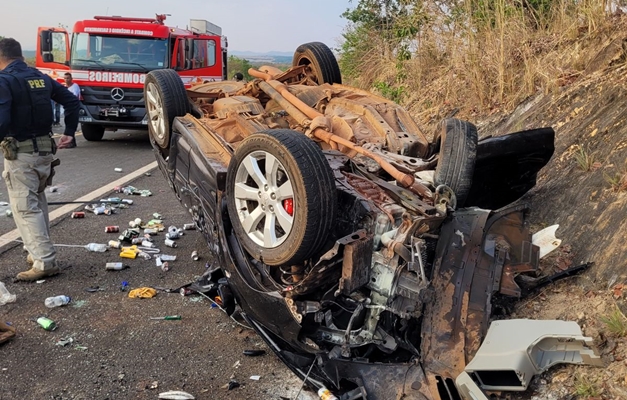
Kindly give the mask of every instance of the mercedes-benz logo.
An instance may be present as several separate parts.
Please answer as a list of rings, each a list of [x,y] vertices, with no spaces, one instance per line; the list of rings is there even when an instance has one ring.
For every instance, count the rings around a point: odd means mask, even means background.
[[[124,89],[118,88],[120,87],[116,87],[111,90],[111,98],[116,101],[120,101],[124,99],[125,94],[123,90]]]

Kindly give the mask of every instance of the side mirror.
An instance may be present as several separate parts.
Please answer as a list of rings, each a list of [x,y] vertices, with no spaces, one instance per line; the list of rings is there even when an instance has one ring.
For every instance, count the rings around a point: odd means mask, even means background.
[[[43,61],[46,63],[50,63],[54,62],[54,57],[52,53],[48,52],[49,53],[44,53],[42,56]]]
[[[42,53],[51,52],[52,50],[52,32],[48,30],[45,30],[40,32],[40,50]]]

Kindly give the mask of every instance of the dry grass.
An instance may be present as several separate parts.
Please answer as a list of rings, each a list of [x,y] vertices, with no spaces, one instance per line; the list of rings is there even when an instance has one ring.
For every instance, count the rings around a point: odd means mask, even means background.
[[[592,170],[595,163],[595,154],[590,152],[584,145],[579,145],[577,151],[573,155],[574,158],[579,168],[585,172],[588,172]]]
[[[582,398],[587,399],[587,398],[599,396],[601,392],[597,385],[591,381],[589,377],[584,375],[578,375],[575,379],[574,394]]]
[[[579,2],[556,0],[553,12],[546,21],[536,21],[523,11],[509,7],[507,0],[494,0],[490,2],[464,2],[464,4],[487,5],[491,18],[490,23],[481,25],[467,19],[455,20],[434,5],[428,10],[431,20],[421,28],[413,43],[411,60],[399,62],[393,49],[377,41],[376,36],[369,38],[372,44],[372,51],[365,52],[360,60],[359,73],[350,83],[368,89],[372,89],[375,83],[390,90],[396,87],[403,87],[405,105],[422,120],[440,119],[452,109],[459,107],[461,116],[494,111],[508,111],[528,97],[541,91],[550,92],[579,78],[597,55],[603,50],[605,41],[627,27],[627,19],[605,13],[606,0],[586,0]]]
[[[618,337],[624,337],[627,333],[627,319],[617,306],[610,314],[608,314],[600,317],[600,321],[604,324],[608,332],[612,335]]]

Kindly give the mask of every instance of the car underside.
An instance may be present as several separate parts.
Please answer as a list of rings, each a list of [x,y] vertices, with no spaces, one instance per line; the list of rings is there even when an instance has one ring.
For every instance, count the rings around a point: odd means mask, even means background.
[[[430,141],[403,107],[371,93],[342,85],[340,72],[332,52],[320,42],[304,44],[296,50],[292,67],[285,72],[269,66],[248,72],[256,78],[250,82],[208,82],[186,90],[173,70],[152,71],[147,77],[145,91],[151,141],[160,167],[172,189],[202,231],[218,262],[209,274],[228,314],[237,310],[288,367],[314,389],[326,388],[342,399],[485,399],[488,392],[525,391],[534,375],[559,362],[600,365],[577,324],[560,321],[504,320],[504,315],[494,316],[496,304],[521,297],[520,274],[528,275],[527,284],[538,275],[540,248],[534,243],[525,218],[528,206],[518,200],[535,185],[537,175],[554,153],[554,130],[541,128],[480,140],[474,124],[451,118],[442,122]]]

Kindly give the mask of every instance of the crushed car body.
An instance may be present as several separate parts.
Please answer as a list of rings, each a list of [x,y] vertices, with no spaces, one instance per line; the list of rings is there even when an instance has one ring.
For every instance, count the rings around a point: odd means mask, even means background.
[[[445,400],[486,398],[485,391],[526,390],[532,375],[560,362],[598,365],[599,361],[576,324],[565,327],[554,321],[498,321],[507,328],[514,322],[521,335],[509,348],[507,337],[500,337],[492,315],[495,297],[521,297],[518,275],[538,273],[539,251],[525,221],[527,205],[516,201],[535,185],[537,174],[554,152],[554,130],[546,127],[479,140],[475,125],[456,119],[444,120],[430,141],[403,107],[371,93],[342,85],[340,71],[332,52],[320,42],[301,45],[295,52],[293,66],[284,72],[270,66],[248,71],[255,79],[249,82],[207,82],[186,90],[174,72],[167,70],[149,72],[144,91],[148,111],[150,136],[159,166],[172,189],[203,232],[218,262],[211,274],[228,313],[237,309],[288,367],[314,389],[325,387],[342,399],[430,399]],[[495,362],[492,370],[486,367],[495,356],[509,349],[517,354],[518,363]],[[492,336],[501,346],[486,346],[485,337]]]

